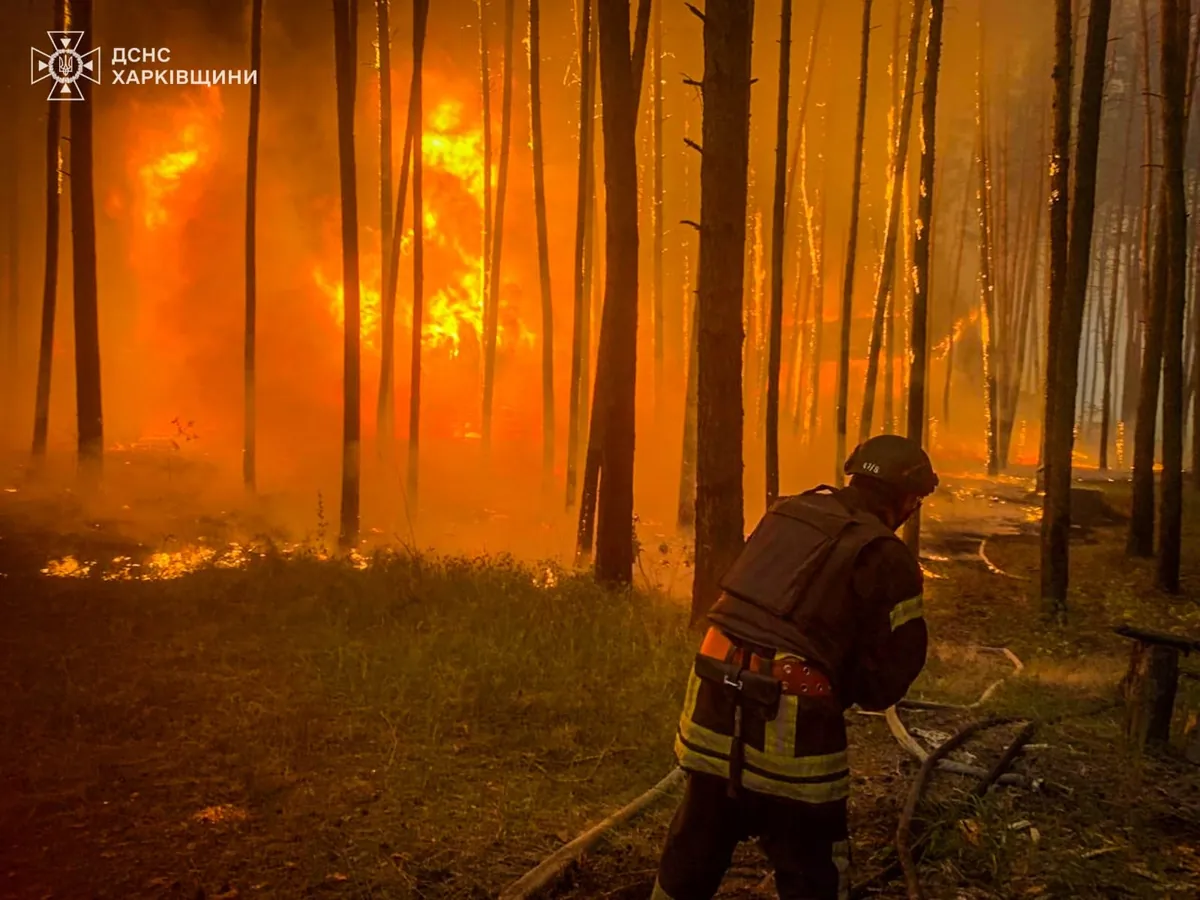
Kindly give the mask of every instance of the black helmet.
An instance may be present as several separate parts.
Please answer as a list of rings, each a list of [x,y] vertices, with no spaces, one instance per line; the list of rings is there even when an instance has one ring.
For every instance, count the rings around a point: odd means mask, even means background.
[[[916,441],[898,435],[884,434],[872,438],[856,447],[845,464],[844,471],[847,476],[863,476],[878,480],[908,495],[922,497],[932,494],[939,482],[928,456]]]

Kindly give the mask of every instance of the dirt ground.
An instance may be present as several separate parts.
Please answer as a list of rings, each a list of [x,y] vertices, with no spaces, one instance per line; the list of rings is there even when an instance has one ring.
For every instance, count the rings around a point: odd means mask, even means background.
[[[0,496],[0,837],[0,896],[16,898],[292,897],[485,898],[664,776],[672,766],[670,744],[694,641],[680,603],[655,591],[606,595],[581,576],[550,565],[386,554],[337,561],[310,547],[209,541],[146,548],[110,528],[51,533],[13,496]],[[1037,780],[1039,789],[1001,788],[974,800],[972,778],[939,773],[917,816],[924,840],[921,873],[928,897],[1200,897],[1200,768],[1181,759],[1182,736],[1200,707],[1200,680],[1181,679],[1173,748],[1151,758],[1125,748],[1117,689],[1130,648],[1110,629],[1123,621],[1200,637],[1200,504],[1191,498],[1185,514],[1185,595],[1171,599],[1152,592],[1153,561],[1127,560],[1120,523],[1079,530],[1074,544],[1070,614],[1065,625],[1043,620],[1036,599],[1037,550],[1020,484],[979,484],[961,495],[977,528],[931,520],[926,609],[934,644],[912,697],[968,705],[1004,678],[983,707],[964,712],[901,710],[906,727],[927,747],[987,713],[1061,720],[1043,725],[1014,769]],[[918,764],[893,739],[882,717],[848,712],[852,747],[855,877],[867,896],[904,897],[901,881],[870,878],[890,865],[896,821]],[[647,898],[672,801],[613,834],[555,887],[562,898]],[[772,897],[762,856],[748,844],[726,882],[722,897]],[[952,758],[987,769],[1020,726],[990,731]],[[1113,508],[1128,508],[1123,487],[1105,484]],[[671,553],[644,545],[647,571]],[[1024,664],[1018,675],[1002,647]]]

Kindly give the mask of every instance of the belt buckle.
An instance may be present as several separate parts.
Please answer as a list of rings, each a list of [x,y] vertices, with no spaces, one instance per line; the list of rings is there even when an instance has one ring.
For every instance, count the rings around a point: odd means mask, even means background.
[[[743,684],[740,679],[736,680],[733,679],[727,674],[723,676],[724,684],[733,688],[739,691],[743,690]]]

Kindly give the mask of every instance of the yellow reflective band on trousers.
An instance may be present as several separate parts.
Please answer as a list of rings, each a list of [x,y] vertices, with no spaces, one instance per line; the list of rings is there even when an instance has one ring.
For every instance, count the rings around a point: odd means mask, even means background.
[[[889,613],[891,630],[894,631],[902,625],[910,621],[923,617],[923,598],[921,594],[895,605]]]
[[[798,707],[796,696],[783,696],[775,719],[765,725],[765,749],[761,750],[747,744],[743,746],[742,784],[748,790],[814,804],[838,801],[848,797],[850,782],[848,757],[845,751],[809,756],[795,755]],[[698,725],[693,719],[701,681],[692,669],[674,747],[679,766],[686,770],[729,779],[732,737]]]
[[[674,900],[662,887],[657,878],[651,895],[650,900]]]

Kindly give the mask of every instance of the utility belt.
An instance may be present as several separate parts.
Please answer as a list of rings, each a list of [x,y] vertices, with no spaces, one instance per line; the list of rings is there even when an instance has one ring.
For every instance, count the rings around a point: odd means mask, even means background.
[[[809,662],[797,656],[786,655],[781,657],[760,655],[750,648],[736,643],[717,627],[710,627],[694,662],[697,677],[720,687],[734,700],[734,718],[730,764],[729,795],[736,798],[741,787],[741,775],[744,757],[743,720],[745,708],[750,707],[767,721],[772,721],[778,713],[781,696],[833,696],[832,686],[827,676]]]

